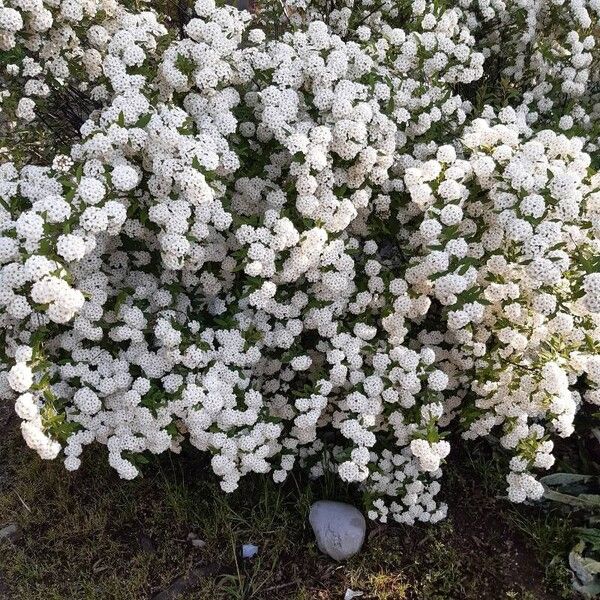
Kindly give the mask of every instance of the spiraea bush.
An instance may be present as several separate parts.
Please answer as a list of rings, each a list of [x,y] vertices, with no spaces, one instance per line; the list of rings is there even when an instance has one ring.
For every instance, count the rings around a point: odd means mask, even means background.
[[[597,173],[600,126],[600,7],[598,0],[482,0],[440,1],[264,0],[248,12],[202,0],[179,31],[159,9],[111,0],[0,0],[0,45],[5,156],[0,168],[0,392],[16,408],[25,442],[45,459],[61,458],[69,470],[78,469],[84,445],[105,444],[109,462],[123,478],[135,478],[146,453],[178,452],[184,442],[212,455],[211,466],[228,492],[249,472],[265,473],[282,482],[297,463],[316,477],[329,470],[362,488],[371,519],[437,522],[447,510],[438,497],[443,464],[450,451],[449,432],[459,429],[464,440],[494,434],[511,457],[507,494],[515,502],[540,498],[543,491],[535,473],[553,466],[553,438],[572,435],[574,416],[585,401],[600,406],[600,177]],[[64,152],[44,148],[45,163],[19,149],[19,139],[40,126],[65,88],[87,101],[83,124]]]

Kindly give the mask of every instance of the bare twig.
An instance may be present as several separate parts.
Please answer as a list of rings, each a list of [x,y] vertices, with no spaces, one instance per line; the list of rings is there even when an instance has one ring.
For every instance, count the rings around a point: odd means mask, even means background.
[[[25,502],[17,491],[15,489],[15,493],[23,506],[27,511],[31,513],[32,512],[29,506]]]

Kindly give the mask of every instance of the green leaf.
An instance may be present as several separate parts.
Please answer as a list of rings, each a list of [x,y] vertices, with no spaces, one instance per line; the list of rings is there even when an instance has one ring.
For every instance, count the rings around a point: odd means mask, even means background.
[[[135,127],[139,128],[143,128],[150,122],[152,115],[149,113],[142,115],[135,124]]]
[[[589,481],[592,476],[573,473],[568,473],[560,472],[558,473],[554,473],[540,478],[540,482],[548,486],[563,486]]]
[[[600,562],[582,555],[585,547],[584,542],[580,541],[576,545],[571,551],[569,555],[569,565],[582,585],[588,585],[594,583],[596,579],[596,575],[600,572]]]
[[[544,495],[545,499],[580,508],[587,509],[600,509],[600,495],[584,494],[580,494],[579,496],[575,496],[558,492],[550,489],[545,486]]]
[[[581,585],[575,581],[573,583],[573,589],[584,597],[588,598],[592,598],[596,597],[600,595],[600,582],[595,581],[589,584],[585,585]]]
[[[594,528],[576,528],[574,530],[580,540],[591,546],[591,550],[594,552],[600,551],[600,529]]]

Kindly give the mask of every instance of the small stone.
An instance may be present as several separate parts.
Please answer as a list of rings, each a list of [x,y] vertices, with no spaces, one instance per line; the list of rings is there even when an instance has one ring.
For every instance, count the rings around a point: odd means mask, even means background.
[[[206,544],[205,540],[200,539],[198,535],[194,532],[190,532],[187,537],[187,541],[188,541],[196,548],[201,548],[205,546]]]
[[[309,520],[316,537],[318,547],[321,551],[337,561],[345,560],[359,552],[364,542],[366,530],[366,523],[364,517],[358,509],[348,504],[332,501],[317,501],[312,505],[309,516]]]
[[[22,531],[18,524],[12,523],[0,529],[0,541],[5,540],[15,543],[22,535]]]

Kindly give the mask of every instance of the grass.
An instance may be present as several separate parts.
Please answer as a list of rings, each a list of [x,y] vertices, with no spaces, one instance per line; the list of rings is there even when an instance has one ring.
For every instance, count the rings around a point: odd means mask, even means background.
[[[181,457],[164,455],[146,467],[145,477],[131,482],[121,481],[107,465],[103,448],[91,449],[78,473],[67,473],[59,462],[45,463],[23,446],[14,417],[0,442],[0,526],[15,521],[24,531],[20,541],[0,545],[0,597],[28,600],[147,600],[188,574],[197,577],[178,598],[191,600],[248,599],[338,600],[348,588],[366,592],[362,599],[391,600],[493,599],[548,600],[573,597],[564,561],[570,542],[569,523],[561,514],[536,508],[517,508],[496,497],[503,487],[499,461],[488,452],[477,448],[448,464],[444,490],[451,510],[448,520],[435,526],[369,525],[368,539],[362,551],[345,564],[335,563],[318,552],[307,518],[311,502],[326,497],[360,503],[353,490],[334,481],[311,483],[298,473],[282,486],[264,477],[248,477],[234,494],[224,495],[199,453],[192,451]],[[254,559],[240,559],[240,546],[248,542],[261,548]],[[192,532],[207,543],[196,549],[187,539]],[[207,566],[209,574],[203,577],[199,570]]]

